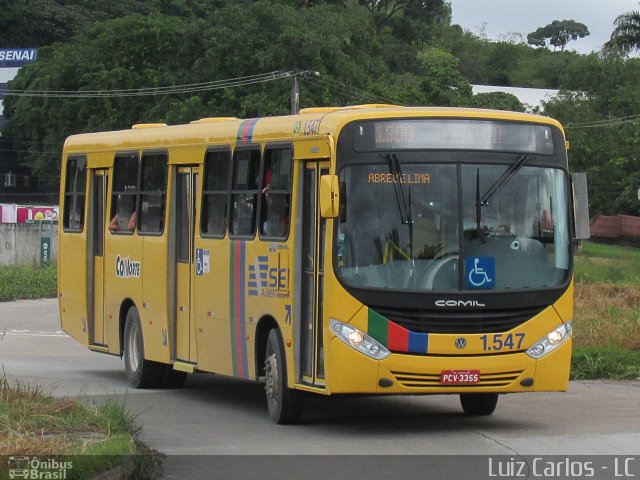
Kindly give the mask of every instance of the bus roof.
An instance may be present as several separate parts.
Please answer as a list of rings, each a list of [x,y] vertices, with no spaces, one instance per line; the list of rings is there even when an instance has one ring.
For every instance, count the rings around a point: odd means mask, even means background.
[[[194,121],[188,124],[169,126],[162,124],[138,124],[127,130],[80,134],[68,137],[65,143],[64,150],[66,154],[95,152],[137,150],[143,147],[147,149],[162,149],[179,146],[195,146],[223,144],[246,144],[264,142],[285,141],[312,135],[337,135],[344,125],[355,120],[381,118],[469,118],[541,123],[555,126],[563,130],[559,122],[544,116],[496,110],[444,107],[407,107],[375,104],[377,105],[357,105],[345,107],[323,107],[304,109],[297,115],[266,117],[250,119],[238,119],[231,117],[209,118]]]

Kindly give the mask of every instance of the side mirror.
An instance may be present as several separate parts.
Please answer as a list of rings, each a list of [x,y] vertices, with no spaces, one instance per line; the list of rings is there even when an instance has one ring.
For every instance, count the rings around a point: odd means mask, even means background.
[[[323,218],[335,218],[338,216],[339,208],[339,181],[337,175],[322,175],[320,179],[320,213]]]
[[[575,228],[575,239],[578,240],[586,239],[590,238],[590,229],[588,205],[588,197],[586,173],[582,172],[578,173],[571,173],[573,192]]]

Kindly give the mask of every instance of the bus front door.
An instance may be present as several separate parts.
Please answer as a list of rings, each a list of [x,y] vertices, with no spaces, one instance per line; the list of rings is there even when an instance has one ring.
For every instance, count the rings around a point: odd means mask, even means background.
[[[322,328],[323,305],[325,220],[319,215],[319,181],[321,175],[328,174],[329,168],[328,162],[305,162],[302,170],[300,195],[302,211],[302,221],[298,228],[298,238],[302,239],[299,259],[302,273],[299,302],[300,312],[296,316],[301,323],[300,328],[295,328],[299,333],[300,350],[299,381],[308,384],[320,387],[324,387],[324,360]]]
[[[98,348],[107,346],[107,340],[105,331],[104,310],[104,240],[106,219],[105,214],[105,208],[107,195],[108,175],[107,170],[93,170],[91,189],[90,220],[90,247],[93,266],[91,270],[94,279],[90,282],[89,323],[89,344]]]
[[[176,360],[195,363],[197,357],[196,352],[194,308],[194,290],[193,286],[194,278],[194,239],[196,204],[198,178],[199,172],[196,166],[178,167],[175,188],[176,209],[175,214],[176,282],[175,309],[175,352]]]

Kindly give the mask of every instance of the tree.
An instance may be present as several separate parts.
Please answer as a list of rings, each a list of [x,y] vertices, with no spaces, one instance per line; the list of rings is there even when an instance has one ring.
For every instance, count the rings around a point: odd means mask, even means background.
[[[302,83],[302,107],[329,104],[367,103],[366,93],[371,79],[388,77],[388,70],[380,58],[367,12],[357,6],[338,8],[326,4],[301,9],[266,1],[244,3],[232,2],[211,11],[202,19],[158,14],[129,16],[95,24],[70,41],[40,49],[38,61],[21,69],[10,85],[11,89],[22,90],[67,91],[133,89],[199,83],[251,75],[289,68],[319,71],[321,75],[318,81]],[[288,113],[291,82],[279,82],[188,94],[142,97],[136,96],[97,98],[22,97],[9,95],[5,98],[3,137],[14,142],[14,148],[21,151],[19,160],[30,166],[34,173],[56,184],[59,166],[58,154],[42,155],[49,151],[59,152],[65,137],[77,133],[129,128],[134,123],[160,122],[180,123],[207,116],[227,116],[250,117]],[[365,97],[359,97],[354,92],[365,91]]]
[[[525,107],[515,95],[504,92],[482,92],[474,95],[468,105],[475,108],[482,108],[500,110],[510,111],[525,112]]]
[[[417,53],[421,68],[420,86],[429,105],[444,106],[460,106],[466,104],[472,96],[471,86],[467,79],[463,77],[459,69],[459,60],[448,52],[437,48],[428,47]]]
[[[638,184],[640,137],[636,115],[640,108],[640,92],[637,88],[637,80],[640,76],[640,59],[626,59],[618,55],[604,54],[591,54],[580,58],[569,65],[565,74],[564,85],[568,90],[562,91],[559,97],[546,103],[544,109],[546,114],[558,119],[564,124],[572,147],[569,151],[569,165],[573,171],[586,171],[588,176],[590,209],[591,215],[624,213],[640,215],[640,202],[633,200]]]
[[[629,53],[632,51],[640,49],[640,11],[631,11],[617,17],[614,22],[615,28],[609,41],[604,44],[603,49],[610,51],[619,51],[623,53]]]
[[[534,32],[527,34],[527,42],[531,45],[542,47],[547,46],[547,42],[554,47],[554,51],[557,47],[563,52],[569,41],[575,40],[591,35],[587,26],[579,22],[572,20],[555,20],[550,24],[539,28]]]
[[[379,32],[389,21],[393,16],[407,7],[413,0],[359,0],[359,4],[362,5],[371,13],[376,32]]]

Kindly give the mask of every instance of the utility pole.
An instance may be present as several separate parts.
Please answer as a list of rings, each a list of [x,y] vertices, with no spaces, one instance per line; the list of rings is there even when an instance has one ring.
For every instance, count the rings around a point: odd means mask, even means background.
[[[291,97],[291,112],[294,116],[299,113],[299,75],[303,72],[295,71],[293,74],[293,79]]]

